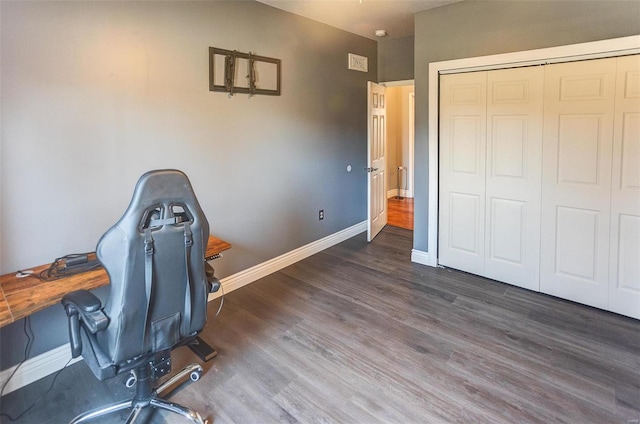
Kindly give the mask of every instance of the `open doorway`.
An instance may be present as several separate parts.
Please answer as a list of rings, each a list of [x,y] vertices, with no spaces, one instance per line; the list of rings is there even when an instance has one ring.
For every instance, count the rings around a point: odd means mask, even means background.
[[[398,81],[382,83],[386,88],[386,97],[387,101],[386,112],[386,139],[387,199],[388,220],[387,225],[413,230],[414,214],[413,204],[414,192],[414,119],[415,89],[414,81]]]

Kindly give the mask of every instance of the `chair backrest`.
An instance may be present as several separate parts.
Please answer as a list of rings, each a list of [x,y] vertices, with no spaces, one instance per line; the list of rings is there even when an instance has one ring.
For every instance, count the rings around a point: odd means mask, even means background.
[[[158,170],[145,173],[137,182],[131,202],[119,221],[105,233],[98,243],[95,253],[110,277],[110,291],[104,310],[110,321],[108,327],[98,334],[98,340],[104,351],[115,364],[147,354],[168,349],[202,330],[206,321],[207,286],[204,260],[209,234],[209,225],[196,198],[189,180],[185,174],[176,170]]]

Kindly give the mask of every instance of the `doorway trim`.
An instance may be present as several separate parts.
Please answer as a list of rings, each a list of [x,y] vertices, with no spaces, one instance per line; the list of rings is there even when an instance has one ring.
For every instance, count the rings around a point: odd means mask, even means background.
[[[429,154],[428,163],[429,168],[428,175],[429,180],[428,185],[428,252],[419,252],[414,249],[412,253],[412,261],[432,266],[438,266],[437,248],[438,244],[438,198],[439,174],[439,74],[467,72],[515,67],[531,66],[617,56],[640,53],[640,35],[540,49],[437,62],[429,63],[428,134],[428,150]]]
[[[414,92],[409,93],[408,100],[409,104],[408,109],[409,124],[408,122],[409,138],[409,169],[406,176],[408,189],[407,190],[406,196],[413,198],[415,194],[414,186],[415,182],[415,114],[415,84],[414,86]]]
[[[381,82],[378,84],[388,87],[410,86],[415,86],[415,80],[411,79],[412,80],[405,80],[391,81]]]

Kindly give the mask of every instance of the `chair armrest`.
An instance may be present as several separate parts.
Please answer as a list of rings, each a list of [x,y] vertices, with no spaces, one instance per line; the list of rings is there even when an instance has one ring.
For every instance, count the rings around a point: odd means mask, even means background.
[[[209,293],[213,293],[218,291],[221,285],[220,281],[215,277],[215,271],[214,269],[209,263],[205,261],[205,266],[206,278],[208,283]]]
[[[65,294],[61,301],[66,310],[67,305],[72,305],[76,307],[81,311],[85,313],[93,312],[99,310],[101,306],[101,300],[92,293],[86,290],[78,290]]]
[[[80,322],[89,331],[94,334],[97,332],[106,328],[109,322],[108,318],[101,309],[101,303],[99,299],[89,291],[83,290],[78,290],[67,294],[63,297],[61,302],[64,307],[69,319],[69,332],[72,354],[73,358],[78,357],[82,351],[82,340],[80,332]]]

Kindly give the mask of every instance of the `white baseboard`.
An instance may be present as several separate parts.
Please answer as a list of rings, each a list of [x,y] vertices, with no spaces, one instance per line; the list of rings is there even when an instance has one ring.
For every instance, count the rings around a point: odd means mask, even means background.
[[[394,197],[397,197],[398,195],[404,198],[411,198],[413,197],[412,193],[408,190],[402,189],[399,190],[399,192],[397,188],[396,189],[392,189],[387,191],[387,199]]]
[[[413,198],[413,195],[410,190],[402,189],[400,191],[400,196],[406,198]]]
[[[80,361],[81,357],[76,358],[71,360],[71,352],[70,346],[68,343],[29,359],[22,364],[8,382],[3,394],[9,393],[47,376],[50,374],[63,368],[70,359],[70,364]],[[0,387],[4,384],[16,368],[17,365],[0,372]]]
[[[438,265],[435,257],[426,252],[420,250],[412,249],[411,256],[411,261],[425,265],[434,267]]]
[[[242,287],[281,269],[361,233],[367,230],[367,222],[363,221],[350,227],[289,252],[220,280],[223,290],[211,295],[209,300],[219,297],[222,292],[227,293]],[[29,359],[21,365],[6,386],[3,394],[9,393],[47,376],[63,368],[66,363],[71,359],[70,345],[68,343]],[[0,372],[0,388],[15,369],[16,365]],[[81,360],[80,356],[72,360],[72,364]]]
[[[350,227],[291,251],[220,280],[224,293],[228,293],[284,268],[332,246],[346,240],[367,230],[367,222],[363,221]],[[221,295],[220,291],[209,296],[209,300],[213,300]]]

